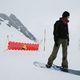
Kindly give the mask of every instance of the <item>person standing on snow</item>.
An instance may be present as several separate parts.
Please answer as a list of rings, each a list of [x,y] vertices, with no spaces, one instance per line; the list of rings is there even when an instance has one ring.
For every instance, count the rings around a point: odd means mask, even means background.
[[[68,19],[70,15],[70,13],[66,11],[64,11],[61,18],[57,21],[55,22],[54,27],[53,36],[54,34],[54,42],[55,42],[52,53],[48,59],[48,61],[46,65],[47,68],[50,68],[52,66],[53,62],[55,59],[57,55],[60,45],[62,45],[62,51],[63,55],[62,60],[62,64],[61,64],[64,69],[68,69],[68,65],[67,56],[67,47],[69,44],[69,38],[68,25],[69,20]]]

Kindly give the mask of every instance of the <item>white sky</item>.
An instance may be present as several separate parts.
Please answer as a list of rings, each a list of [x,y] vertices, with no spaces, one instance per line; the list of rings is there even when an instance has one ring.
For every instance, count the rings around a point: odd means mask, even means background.
[[[38,60],[36,61],[48,62],[45,60],[47,60],[52,50],[53,43],[52,32],[52,28],[55,21],[62,15],[63,11],[67,10],[71,13],[69,26],[70,30],[70,39],[69,54],[69,66],[70,68],[79,69],[80,71],[80,65],[78,61],[79,61],[80,57],[80,49],[79,45],[80,38],[78,34],[79,32],[80,34],[80,8],[80,0],[0,0],[0,13],[4,13],[8,15],[11,13],[15,14],[21,21],[33,34],[38,35],[37,37],[40,37],[40,40],[43,36],[43,31],[45,27],[47,31],[46,42],[46,52],[44,53],[41,52],[34,54],[30,52],[29,54],[25,52],[18,52],[11,51],[7,52],[7,51],[0,54],[0,80],[35,80],[54,80],[54,79],[57,80],[79,80],[80,78],[80,77],[75,76],[67,74],[61,73],[54,71],[51,70],[51,71],[44,69],[43,70],[35,67],[33,64],[33,61]],[[61,54],[59,54],[55,63],[59,64],[59,63],[61,59]],[[18,36],[20,40],[21,39],[23,38]],[[12,31],[15,33],[17,34],[16,31]],[[2,28],[2,26],[0,26],[1,30]],[[8,28],[7,32],[9,30]],[[5,40],[4,37],[3,40]],[[4,24],[3,26],[5,27]],[[2,34],[4,33],[3,31]],[[0,39],[2,38],[1,36]]]
[[[22,18],[22,19],[26,19],[28,21],[32,21],[30,19],[36,18],[37,16],[37,18],[42,17],[48,17],[53,18],[57,16],[57,17],[61,16],[62,12],[66,10],[68,10],[71,14],[72,15],[76,16],[74,17],[79,17],[80,18],[79,14],[80,14],[79,8],[80,6],[79,4],[80,2],[79,0],[59,0],[61,1],[57,0],[0,0],[0,12],[9,14],[12,13],[16,14],[17,16],[20,15],[24,15],[21,17],[22,16],[18,16]]]
[[[71,29],[75,27],[75,28],[78,27],[79,29],[77,30],[80,30],[79,26],[80,26],[80,21],[79,23],[80,17],[80,0],[0,0],[0,13],[5,13],[9,15],[11,13],[15,14],[23,23],[24,25],[28,27],[28,29],[32,31],[32,33],[37,34],[35,35],[39,34],[39,31],[43,31],[41,32],[42,34],[45,27],[49,30],[49,28],[51,32],[54,23],[60,16],[61,18],[62,13],[66,10],[70,12],[71,16],[70,17],[70,27]]]

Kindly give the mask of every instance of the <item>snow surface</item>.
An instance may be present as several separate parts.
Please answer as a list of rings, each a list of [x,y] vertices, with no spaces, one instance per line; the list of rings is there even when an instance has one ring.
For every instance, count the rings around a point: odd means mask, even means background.
[[[34,42],[25,37],[25,36],[14,28],[12,27],[8,27],[6,24],[6,22],[1,22],[0,27],[0,80],[80,80],[80,76],[78,76],[66,73],[61,72],[54,70],[44,69],[35,67],[33,64],[34,61],[38,61],[40,62],[47,63],[48,58],[50,55],[54,44],[52,30],[53,32],[53,26],[54,22],[58,19],[60,15],[65,9],[70,11],[71,13],[70,21],[69,25],[70,39],[70,44],[68,50],[68,56],[69,68],[73,69],[80,70],[80,34],[80,15],[79,6],[80,1],[78,0],[77,1],[76,3],[76,0],[72,1],[74,0],[60,1],[59,3],[58,0],[38,0],[40,1],[34,0],[35,1],[31,0],[6,0],[6,3],[4,0],[0,0],[0,12],[8,14],[13,13],[22,21],[24,25],[28,26],[28,29],[36,36],[39,41],[40,39],[40,46],[39,51],[17,51],[7,50],[7,44],[9,40],[14,41],[33,43],[35,43]],[[60,65],[61,64],[62,56],[62,49],[60,48],[56,59],[54,62],[54,64]],[[46,29],[46,35],[45,52],[44,49],[44,41],[43,43],[44,35],[44,29]],[[56,4],[60,5],[56,7]],[[67,8],[65,7],[68,6]],[[42,39],[42,43],[41,41]],[[73,5],[72,3],[73,2]]]

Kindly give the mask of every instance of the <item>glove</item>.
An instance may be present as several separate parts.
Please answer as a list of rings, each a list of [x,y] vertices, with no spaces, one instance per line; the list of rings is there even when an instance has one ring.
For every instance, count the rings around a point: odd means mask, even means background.
[[[67,46],[69,46],[69,41],[67,41]]]
[[[55,37],[54,36],[55,46],[58,47],[58,39],[59,38]]]
[[[69,37],[67,37],[67,44],[69,47]]]
[[[55,42],[55,46],[58,47],[58,42]]]

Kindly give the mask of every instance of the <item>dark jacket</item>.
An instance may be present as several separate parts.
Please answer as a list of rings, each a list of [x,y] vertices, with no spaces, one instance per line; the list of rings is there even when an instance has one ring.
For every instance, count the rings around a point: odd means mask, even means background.
[[[64,24],[62,20],[61,21],[61,17],[59,20],[55,22],[54,27],[54,31],[53,32],[54,36],[54,40],[58,40],[59,38],[63,39],[67,39],[69,42],[69,35],[68,28],[68,24]]]

